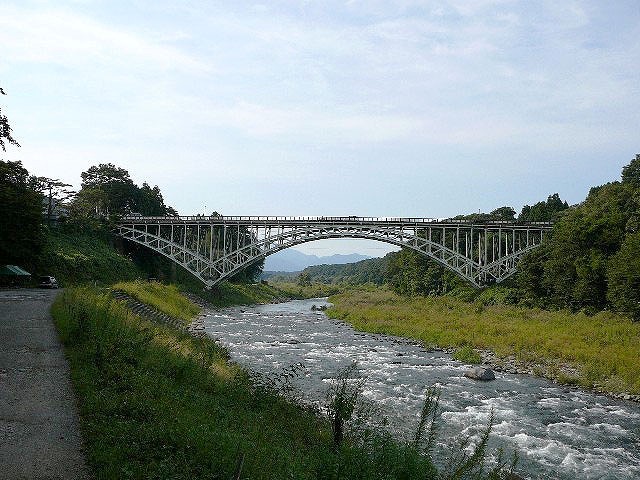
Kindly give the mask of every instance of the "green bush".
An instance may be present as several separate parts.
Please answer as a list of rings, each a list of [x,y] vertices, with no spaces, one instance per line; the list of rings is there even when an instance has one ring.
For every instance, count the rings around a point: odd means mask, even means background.
[[[480,354],[473,349],[472,347],[468,346],[464,346],[453,353],[453,358],[464,363],[473,364],[480,364],[482,361]]]

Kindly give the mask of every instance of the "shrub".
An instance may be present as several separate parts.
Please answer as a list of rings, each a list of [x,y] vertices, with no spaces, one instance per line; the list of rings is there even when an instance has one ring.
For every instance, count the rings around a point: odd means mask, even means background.
[[[453,358],[464,363],[473,364],[479,364],[482,360],[480,354],[474,350],[471,346],[465,346],[455,351]]]

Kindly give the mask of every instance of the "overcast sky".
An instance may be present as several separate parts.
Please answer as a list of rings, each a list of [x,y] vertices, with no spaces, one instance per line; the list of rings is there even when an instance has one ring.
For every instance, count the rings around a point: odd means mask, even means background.
[[[518,210],[557,192],[571,204],[583,200],[591,186],[619,179],[620,171],[640,150],[640,1],[520,1],[483,0],[415,1],[272,1],[261,3],[234,1],[92,0],[61,1],[0,0],[0,84],[9,95],[0,98],[21,148],[8,147],[1,159],[22,161],[31,173],[63,179],[79,187],[80,173],[92,165],[110,162],[127,169],[135,182],[160,186],[166,201],[182,214],[219,212],[230,215],[337,215],[442,217],[511,205]],[[327,241],[298,248],[318,254],[383,252],[368,242],[332,243]]]

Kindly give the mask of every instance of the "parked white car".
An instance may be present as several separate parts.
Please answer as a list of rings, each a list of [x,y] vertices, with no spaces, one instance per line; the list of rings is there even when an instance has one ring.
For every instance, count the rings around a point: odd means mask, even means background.
[[[49,276],[41,276],[39,280],[39,287],[42,288],[58,288],[58,283],[55,277]]]

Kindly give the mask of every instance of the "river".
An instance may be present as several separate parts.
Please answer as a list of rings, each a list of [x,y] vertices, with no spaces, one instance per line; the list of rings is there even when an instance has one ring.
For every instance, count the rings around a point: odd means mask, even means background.
[[[496,373],[496,380],[489,382],[474,381],[463,376],[466,366],[442,352],[426,350],[416,343],[396,337],[358,332],[345,323],[328,318],[324,313],[311,310],[312,305],[327,305],[326,299],[311,299],[275,304],[210,311],[204,321],[206,332],[229,349],[232,360],[260,373],[276,373],[290,365],[301,363],[307,368],[294,382],[308,402],[324,403],[331,379],[341,370],[355,361],[365,381],[364,395],[379,405],[389,420],[389,426],[400,437],[410,435],[417,422],[426,386],[437,385],[441,388],[439,448],[444,449],[461,435],[476,437],[493,410],[494,422],[490,443],[492,450],[500,446],[509,454],[515,450],[519,453],[518,473],[526,478],[569,479],[640,479],[640,405],[627,401],[615,400],[590,392],[560,386],[546,380],[526,375]]]

